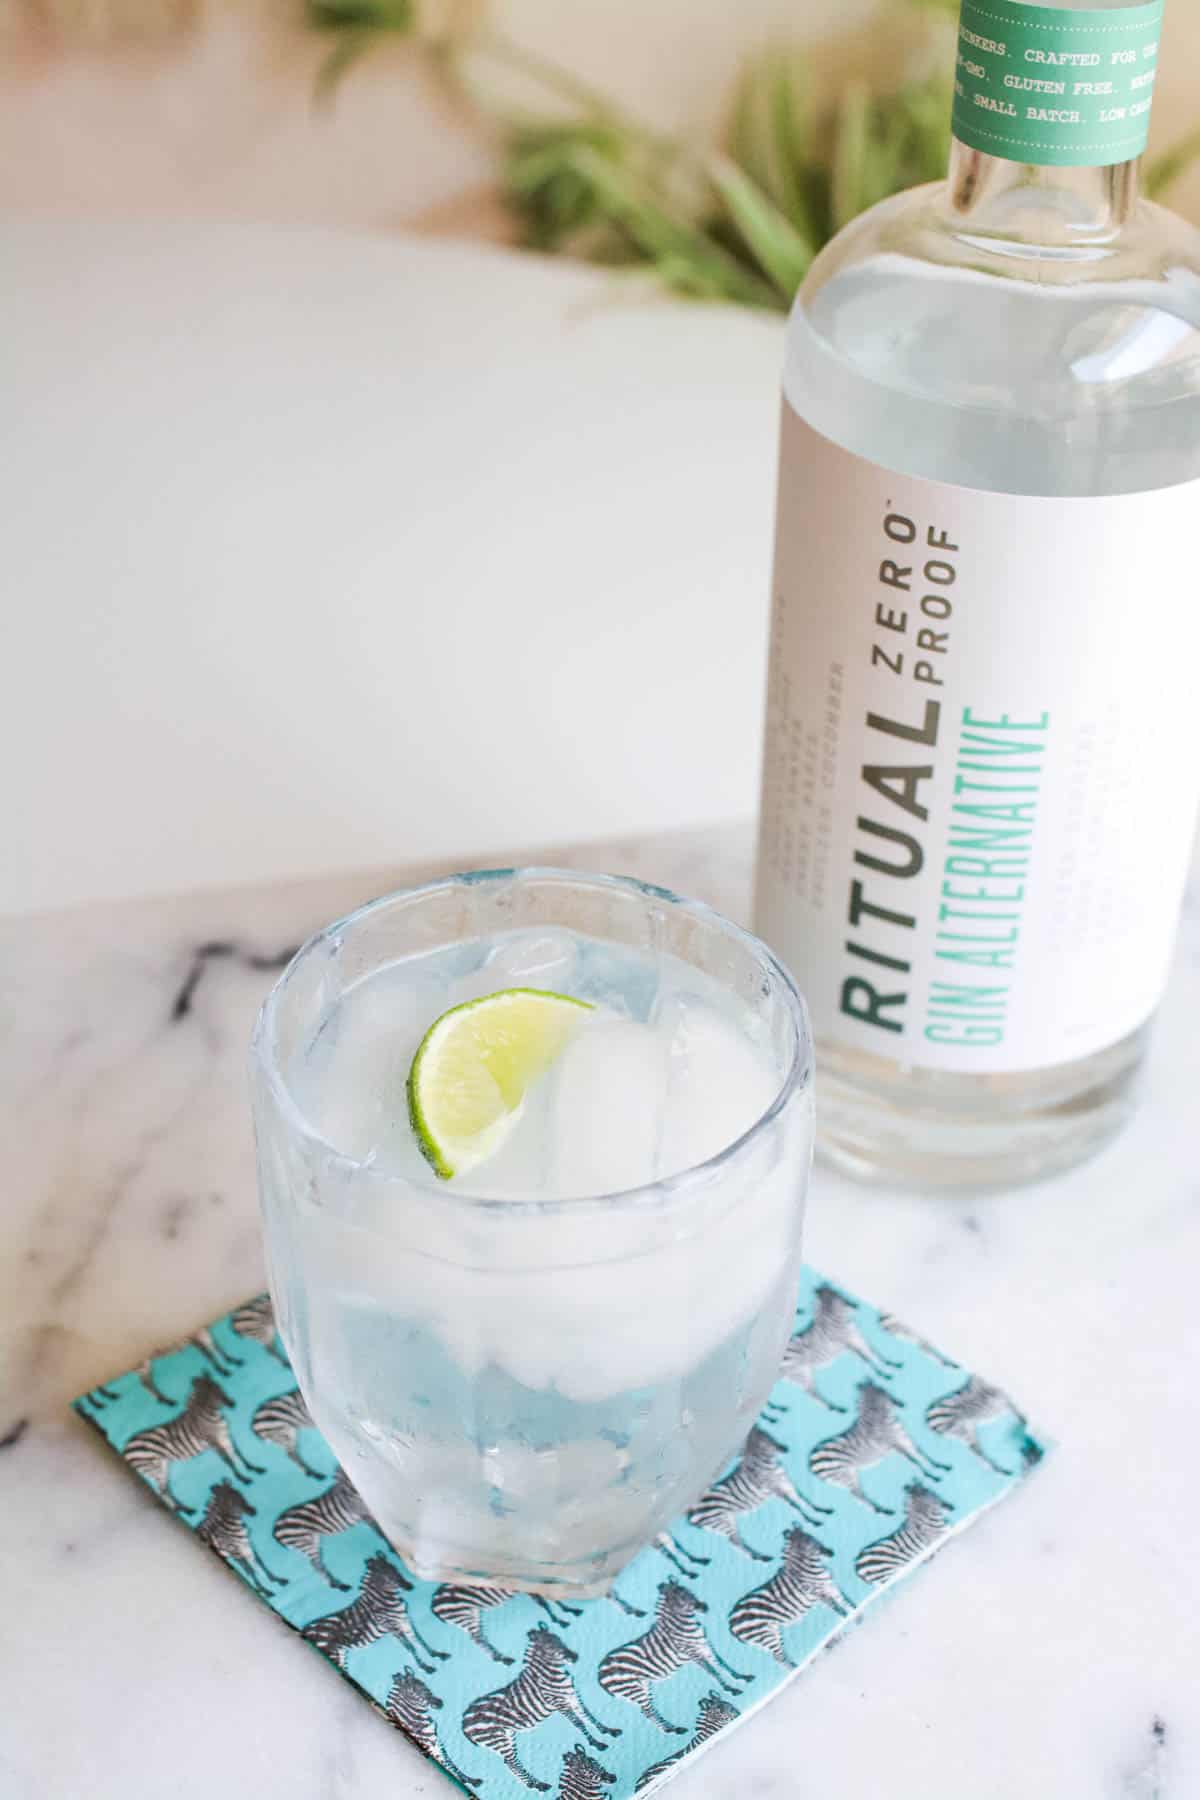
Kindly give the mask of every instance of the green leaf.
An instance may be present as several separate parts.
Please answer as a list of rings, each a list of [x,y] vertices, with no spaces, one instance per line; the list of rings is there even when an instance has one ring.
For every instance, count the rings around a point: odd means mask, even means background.
[[[847,86],[837,107],[831,174],[831,215],[834,232],[839,230],[860,212],[864,207],[870,153],[869,130],[870,96],[865,83],[856,81]]]
[[[606,160],[594,150],[582,146],[573,153],[574,166],[591,182],[599,205],[626,231],[634,244],[656,265],[663,280],[680,291],[708,298],[734,299],[749,305],[779,309],[781,296],[772,285],[747,268],[700,227],[671,209],[664,196],[622,166]]]
[[[347,31],[336,42],[319,67],[315,78],[312,99],[317,106],[331,103],[343,78],[350,68],[366,51],[372,41],[372,33]]]
[[[728,132],[729,152],[752,179],[765,186],[769,183],[770,171],[763,127],[763,110],[761,104],[760,64],[752,61],[746,64],[736,85]]]
[[[314,84],[313,100],[319,104],[331,102],[339,85],[351,66],[369,50],[379,36],[386,33],[407,34],[417,26],[415,0],[306,0],[306,15],[310,26],[327,34],[336,34],[335,45],[319,67]]]
[[[785,215],[763,191],[727,157],[715,154],[708,159],[709,174],[726,207],[731,221],[755,260],[789,304],[813,259],[813,246],[798,232]]]
[[[612,161],[620,156],[619,138],[612,128],[587,123],[518,128],[511,134],[502,177],[505,192],[523,218],[526,240],[532,247],[550,250],[566,247],[581,232],[606,222],[594,182],[578,165],[574,152],[588,146]]]
[[[766,72],[767,104],[772,128],[769,155],[769,192],[799,231],[811,242],[815,234],[810,202],[802,176],[810,158],[807,99],[802,65],[795,54],[779,53],[771,58]]]
[[[812,243],[818,236],[805,174],[809,163],[807,100],[802,66],[796,54],[773,47],[748,63],[736,90],[728,137],[729,155],[770,199],[804,238]]]
[[[408,33],[417,23],[415,0],[306,0],[306,15],[311,26],[322,31],[385,32]]]

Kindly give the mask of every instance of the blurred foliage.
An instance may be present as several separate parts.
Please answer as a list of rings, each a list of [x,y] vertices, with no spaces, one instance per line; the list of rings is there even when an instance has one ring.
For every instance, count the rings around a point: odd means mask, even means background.
[[[1143,169],[1142,187],[1150,199],[1160,199],[1174,182],[1200,157],[1200,129],[1196,129],[1149,161]]]
[[[723,139],[714,149],[656,131],[557,67],[476,25],[427,42],[443,74],[498,133],[501,189],[525,245],[616,266],[649,271],[665,287],[681,295],[786,311],[814,256],[835,233],[866,208],[897,192],[944,175],[950,142],[954,21],[960,0],[890,0],[911,27],[909,53],[890,82],[876,86],[858,77],[819,97],[804,54],[786,46],[771,46],[749,59],[736,86]],[[349,64],[380,36],[410,34],[419,27],[415,0],[306,0],[309,22],[337,38],[317,82],[328,95]],[[550,110],[534,117],[496,98],[493,85],[478,78],[489,64],[533,81]],[[1200,155],[1200,130],[1148,163],[1145,190],[1157,196]]]
[[[814,107],[803,61],[795,52],[772,48],[752,60],[739,81],[724,145],[704,151],[604,112],[562,122],[512,124],[507,133],[502,187],[521,223],[527,244],[620,265],[649,264],[665,286],[682,293],[785,310],[818,250],[844,224],[878,199],[944,173],[949,145],[950,84],[942,74],[925,75],[886,93],[874,93],[862,81],[848,84],[831,107]]]
[[[332,37],[332,47],[318,74],[316,88],[318,97],[329,97],[349,67],[379,37],[386,34],[409,34],[417,25],[415,0],[305,0],[305,12],[309,26]]]

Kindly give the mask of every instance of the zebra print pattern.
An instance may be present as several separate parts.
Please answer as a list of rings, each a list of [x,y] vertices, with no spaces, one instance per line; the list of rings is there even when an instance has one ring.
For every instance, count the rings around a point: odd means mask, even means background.
[[[330,1486],[323,1493],[289,1508],[280,1514],[273,1527],[273,1537],[282,1547],[296,1551],[307,1558],[316,1572],[335,1589],[349,1591],[350,1585],[332,1574],[324,1561],[324,1540],[363,1522],[373,1523],[365,1503],[339,1465]]]
[[[943,1353],[928,1340],[920,1335],[895,1315],[886,1311],[881,1311],[879,1315],[880,1324],[890,1337],[909,1344],[946,1367],[954,1368],[960,1366],[954,1360]]]
[[[691,1664],[697,1665],[720,1687],[737,1696],[741,1691],[740,1684],[753,1678],[736,1670],[710,1645],[696,1615],[708,1611],[706,1604],[678,1581],[669,1580],[660,1585],[654,1622],[644,1634],[626,1645],[615,1648],[599,1663],[598,1680],[604,1691],[635,1706],[649,1719],[666,1732],[685,1733],[687,1728],[665,1719],[655,1701],[652,1686]]]
[[[244,1360],[225,1351],[216,1343],[210,1328],[202,1327],[182,1340],[150,1354],[133,1371],[146,1392],[160,1404],[171,1406],[178,1404],[177,1400],[163,1391],[158,1384],[155,1368],[157,1362],[189,1348],[195,1348],[210,1366],[218,1378],[229,1379]]]
[[[264,1401],[252,1416],[251,1430],[258,1438],[279,1448],[307,1475],[314,1479],[324,1479],[324,1472],[308,1463],[301,1454],[299,1447],[300,1432],[316,1428],[298,1387],[275,1398]]]
[[[517,1659],[498,1650],[484,1634],[482,1614],[503,1604],[512,1597],[511,1590],[477,1585],[448,1583],[437,1586],[431,1601],[431,1611],[436,1618],[465,1632],[472,1642],[500,1664],[513,1665]]]
[[[884,1380],[902,1366],[902,1361],[888,1358],[870,1345],[860,1328],[854,1303],[833,1286],[824,1283],[814,1290],[813,1315],[809,1324],[791,1337],[785,1350],[780,1370],[780,1379],[798,1387],[830,1411],[843,1412],[847,1410],[827,1398],[816,1384],[816,1375],[848,1352],[855,1355],[877,1376]],[[777,1416],[787,1409],[779,1401],[768,1407],[768,1414]]]
[[[351,1650],[363,1648],[389,1634],[404,1642],[413,1661],[425,1674],[434,1672],[435,1660],[446,1661],[449,1655],[430,1646],[416,1628],[402,1596],[413,1587],[385,1554],[376,1552],[367,1562],[357,1598],[339,1611],[316,1619],[303,1628],[302,1635],[344,1670]]]
[[[201,1327],[183,1340],[175,1349],[191,1347],[197,1348],[219,1376],[229,1378],[235,1368],[242,1365],[244,1358],[235,1356],[217,1345],[210,1328]]]
[[[265,1296],[192,1338],[92,1392],[77,1407],[171,1507],[188,1507],[190,1526],[237,1574],[465,1788],[489,1800],[538,1791],[548,1800],[645,1800],[689,1757],[752,1708],[843,1623],[849,1602],[845,1582],[859,1605],[916,1567],[986,1504],[1016,1485],[1042,1448],[1000,1392],[920,1346],[909,1331],[808,1273],[793,1332],[800,1343],[800,1382],[845,1403],[843,1416],[783,1385],[775,1391],[786,1430],[761,1417],[738,1457],[603,1597],[584,1602],[509,1592],[469,1575],[438,1582],[417,1579],[378,1534],[360,1498],[309,1420],[279,1347]],[[903,1358],[896,1376],[863,1360],[855,1333],[880,1363]],[[845,1345],[835,1365],[824,1362],[835,1342]]]
[[[718,1733],[739,1720],[739,1711],[718,1693],[712,1692],[701,1701],[696,1729],[689,1742],[667,1757],[646,1769],[637,1781],[636,1791],[640,1792],[694,1752]]]
[[[993,1470],[1004,1475],[1015,1473],[989,1455],[979,1438],[978,1432],[981,1425],[1012,1414],[1023,1427],[1026,1422],[1003,1391],[971,1374],[961,1386],[930,1405],[925,1413],[926,1422],[934,1432],[962,1443]]]
[[[818,1443],[809,1455],[810,1472],[826,1482],[843,1487],[865,1505],[882,1514],[891,1511],[871,1498],[861,1487],[862,1472],[883,1462],[889,1455],[898,1454],[914,1465],[927,1479],[937,1480],[950,1468],[919,1449],[905,1429],[896,1399],[869,1380],[859,1385],[859,1404],[854,1424],[842,1433]]]
[[[808,1500],[797,1491],[781,1460],[789,1448],[758,1426],[751,1429],[739,1458],[731,1470],[713,1485],[693,1506],[685,1517],[691,1526],[720,1535],[742,1553],[755,1561],[770,1562],[774,1557],[747,1544],[741,1534],[741,1519],[772,1500],[780,1500],[812,1524],[829,1515],[832,1509]],[[682,1568],[684,1556],[701,1567],[712,1561],[680,1547],[677,1541],[664,1533],[658,1542],[664,1553],[677,1552],[676,1566]]]
[[[560,1778],[557,1800],[604,1800],[604,1788],[614,1783],[617,1778],[588,1754],[582,1745],[576,1745],[564,1758]]]
[[[277,1330],[273,1307],[269,1295],[264,1293],[236,1309],[230,1316],[230,1325],[238,1335],[262,1346],[290,1371],[288,1360],[277,1340]]]
[[[164,1351],[144,1359],[134,1371],[144,1390],[159,1403],[169,1407],[177,1403],[158,1386],[153,1364],[160,1357],[171,1353]]]
[[[463,1630],[474,1644],[502,1665],[513,1665],[517,1659],[498,1650],[483,1631],[482,1613],[499,1607],[514,1597],[515,1590],[501,1587],[454,1583],[444,1583],[435,1590],[430,1607],[436,1617]],[[561,1629],[568,1628],[573,1619],[583,1615],[584,1608],[576,1604],[553,1600],[545,1596],[530,1594],[529,1598],[544,1611],[553,1624]]]
[[[876,1586],[901,1573],[926,1553],[946,1535],[951,1509],[947,1502],[915,1480],[906,1488],[906,1510],[903,1524],[891,1534],[866,1546],[856,1558],[855,1569],[860,1579]]]
[[[530,1595],[534,1602],[547,1616],[553,1624],[561,1629],[569,1628],[571,1620],[585,1615],[585,1608],[581,1605],[567,1602],[540,1595]]]
[[[171,1508],[188,1514],[196,1510],[180,1505],[170,1488],[170,1476],[174,1466],[214,1449],[239,1482],[247,1483],[252,1475],[266,1472],[236,1450],[223,1409],[233,1409],[233,1399],[212,1377],[204,1373],[193,1380],[183,1411],[164,1423],[133,1435],[123,1448],[123,1456]]]
[[[733,1608],[729,1622],[731,1632],[738,1640],[765,1650],[784,1667],[796,1666],[785,1650],[784,1631],[800,1622],[815,1605],[822,1604],[847,1617],[853,1610],[832,1579],[826,1565],[833,1551],[815,1540],[799,1526],[791,1528],[785,1537],[783,1566],[767,1583],[745,1595]]]
[[[464,1788],[472,1789],[478,1787],[480,1778],[466,1775],[455,1763],[441,1744],[432,1712],[443,1708],[444,1703],[417,1675],[401,1669],[393,1678],[384,1709],[389,1720],[408,1735],[425,1756],[438,1763]]]
[[[256,1515],[256,1510],[242,1490],[223,1480],[215,1484],[196,1530],[197,1537],[219,1556],[242,1573],[247,1582],[265,1599],[272,1599],[272,1584],[286,1585],[288,1577],[275,1574],[254,1548],[245,1521]]]
[[[575,1690],[567,1665],[579,1659],[547,1626],[538,1626],[528,1635],[521,1671],[506,1686],[475,1699],[464,1712],[462,1730],[468,1741],[494,1752],[524,1785],[536,1791],[547,1792],[551,1785],[530,1773],[520,1761],[516,1746],[517,1734],[531,1730],[557,1714],[567,1719],[593,1749],[608,1748],[604,1734],[620,1736],[619,1728],[610,1727],[592,1715]]]

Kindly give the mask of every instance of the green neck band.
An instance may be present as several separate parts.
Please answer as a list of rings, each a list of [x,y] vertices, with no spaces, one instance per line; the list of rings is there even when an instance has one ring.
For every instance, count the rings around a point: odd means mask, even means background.
[[[973,149],[1024,164],[1099,167],[1136,159],[1146,146],[1157,64],[1164,0],[1107,9],[1067,10],[1053,6],[1013,4],[1010,0],[963,0],[957,59],[953,128],[956,137]]]

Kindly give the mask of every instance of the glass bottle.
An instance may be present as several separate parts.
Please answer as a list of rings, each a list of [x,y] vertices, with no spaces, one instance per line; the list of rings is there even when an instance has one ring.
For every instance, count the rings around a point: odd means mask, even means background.
[[[845,228],[816,261],[794,305],[788,339],[756,927],[793,966],[812,1003],[820,1055],[819,1134],[826,1153],[859,1175],[939,1187],[1004,1185],[1065,1168],[1101,1147],[1129,1116],[1150,1022],[1164,985],[1190,848],[1200,769],[1187,729],[1199,644],[1190,520],[1200,502],[1200,234],[1139,195],[1138,164],[1157,58],[1159,4],[1043,7],[1009,0],[965,0],[949,179],[879,204]]]

